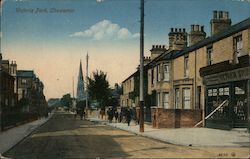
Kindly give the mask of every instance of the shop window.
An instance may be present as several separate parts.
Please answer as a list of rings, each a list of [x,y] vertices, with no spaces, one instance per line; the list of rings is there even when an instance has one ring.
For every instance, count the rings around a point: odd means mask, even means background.
[[[22,79],[21,82],[21,84],[26,84],[27,82],[27,80],[26,79]]]
[[[167,92],[166,91],[163,95],[163,105],[165,109],[169,109],[170,108],[169,103],[169,93]]]
[[[229,87],[225,87],[227,88],[224,88],[224,95],[229,95]]]
[[[235,88],[235,94],[239,95],[244,94],[245,94],[245,92],[244,88],[236,87]]]
[[[191,98],[190,94],[191,96],[190,89],[191,88],[187,88],[183,89],[183,101],[184,109],[191,109]]]
[[[225,95],[229,95],[229,87],[224,87],[226,88],[219,88],[219,94],[220,96]]]
[[[217,96],[217,89],[213,89],[212,92],[212,96]]]

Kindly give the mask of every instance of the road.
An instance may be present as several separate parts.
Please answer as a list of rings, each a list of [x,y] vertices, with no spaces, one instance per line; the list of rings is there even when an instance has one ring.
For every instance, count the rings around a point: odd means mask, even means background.
[[[202,158],[207,157],[212,158],[217,157],[223,157],[227,158],[232,157],[245,157],[250,154],[248,148],[236,148],[196,147],[191,147],[179,146],[165,143],[139,136],[103,125],[84,120],[74,119],[73,115],[64,113],[56,113],[48,122],[38,129],[32,134],[3,155],[15,159],[41,159],[74,158],[110,158],[114,157],[129,158]]]

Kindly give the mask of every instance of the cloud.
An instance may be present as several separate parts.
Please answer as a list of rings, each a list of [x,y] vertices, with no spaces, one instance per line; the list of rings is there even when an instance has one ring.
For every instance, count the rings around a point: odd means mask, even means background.
[[[94,40],[98,40],[109,39],[113,40],[126,39],[130,39],[139,37],[139,33],[132,33],[126,28],[120,26],[120,25],[110,22],[112,21],[107,20],[103,20],[99,22],[91,26],[91,27],[84,31],[76,32],[72,34],[69,35],[72,37],[81,37],[90,38]]]
[[[96,0],[96,2],[101,3],[99,2],[104,2],[104,0]]]

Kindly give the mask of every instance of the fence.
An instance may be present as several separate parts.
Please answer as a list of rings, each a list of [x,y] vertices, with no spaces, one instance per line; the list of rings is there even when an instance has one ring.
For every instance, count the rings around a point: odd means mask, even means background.
[[[13,112],[9,113],[3,113],[1,119],[2,117],[1,122],[1,128],[2,130],[7,129],[11,127],[12,127],[25,123],[33,121],[38,119],[38,114],[30,113],[16,112]]]

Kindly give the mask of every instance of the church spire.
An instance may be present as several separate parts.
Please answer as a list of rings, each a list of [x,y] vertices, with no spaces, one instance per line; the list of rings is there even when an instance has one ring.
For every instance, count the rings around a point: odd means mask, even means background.
[[[83,75],[82,66],[82,62],[80,59],[80,64],[78,77],[77,90],[77,99],[78,101],[83,100],[84,100],[84,82]]]

